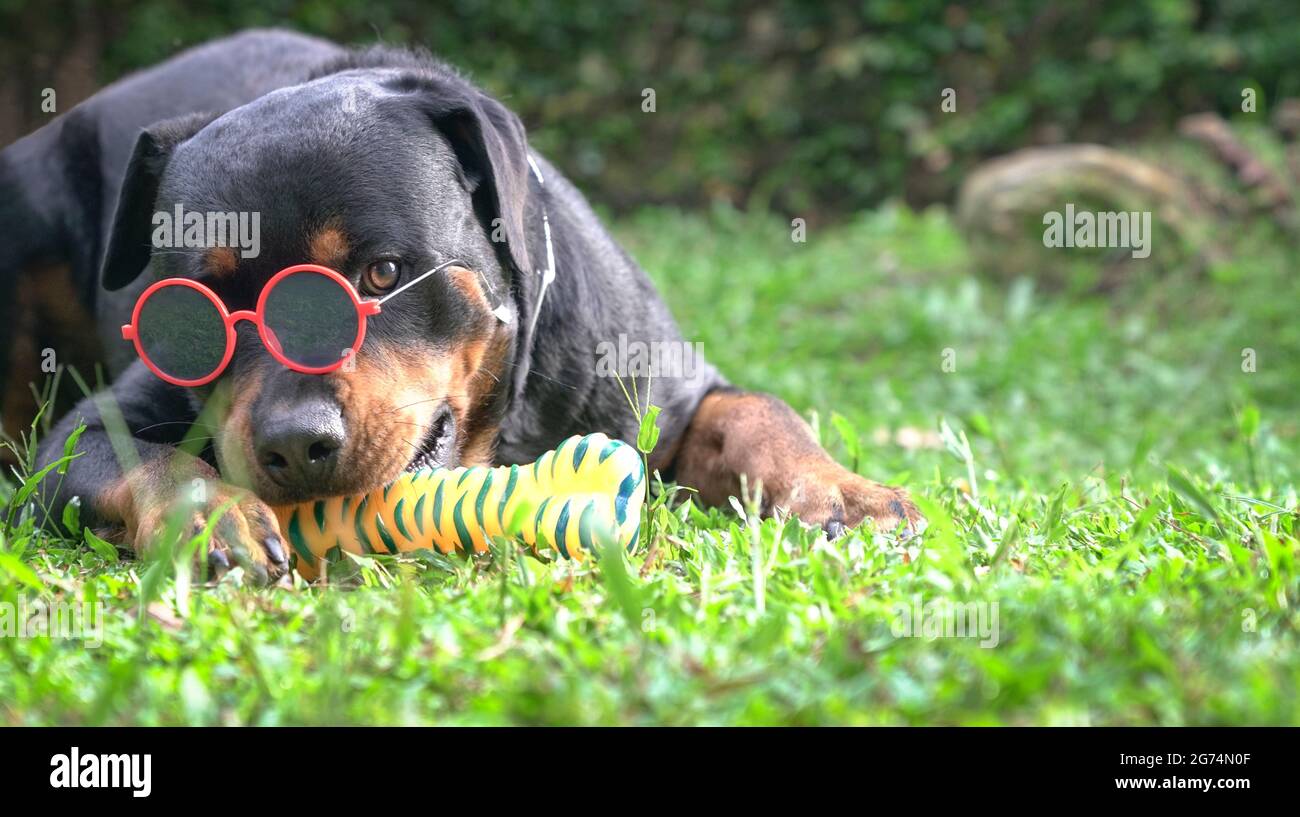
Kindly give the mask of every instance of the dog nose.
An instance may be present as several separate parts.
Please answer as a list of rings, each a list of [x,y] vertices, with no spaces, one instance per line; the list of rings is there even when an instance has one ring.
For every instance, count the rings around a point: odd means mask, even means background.
[[[346,438],[342,415],[339,406],[324,402],[315,402],[307,405],[297,405],[274,414],[258,426],[254,433],[255,452],[262,469],[280,486],[292,489],[311,489],[332,475]]]

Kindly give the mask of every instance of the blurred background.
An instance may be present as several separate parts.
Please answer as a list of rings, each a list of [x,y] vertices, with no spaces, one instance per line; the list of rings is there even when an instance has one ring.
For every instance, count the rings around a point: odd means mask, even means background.
[[[916,205],[952,199],[966,172],[982,159],[1022,146],[1074,141],[1113,141],[1172,131],[1181,117],[1192,111],[1240,111],[1243,86],[1257,90],[1261,105],[1300,94],[1300,10],[1276,0],[1093,2],[883,0],[826,3],[791,0],[610,0],[584,3],[559,0],[145,0],[0,0],[0,143],[7,143],[45,121],[35,89],[56,86],[63,111],[104,83],[205,40],[251,26],[287,26],[347,43],[376,41],[422,44],[461,67],[520,113],[535,142],[595,200],[620,212],[644,203],[699,205],[719,201],[801,215],[814,223],[897,197]],[[644,88],[654,88],[658,116],[640,115]],[[944,88],[955,90],[956,113],[939,108]]]

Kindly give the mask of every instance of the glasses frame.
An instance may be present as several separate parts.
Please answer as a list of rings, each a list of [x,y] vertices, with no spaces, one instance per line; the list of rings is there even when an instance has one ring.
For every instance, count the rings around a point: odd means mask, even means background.
[[[166,382],[183,387],[196,387],[208,384],[221,375],[232,360],[236,341],[235,325],[241,321],[250,321],[256,326],[262,343],[276,360],[291,370],[307,374],[326,374],[341,368],[359,350],[365,338],[367,318],[379,314],[383,300],[363,300],[349,280],[330,268],[313,264],[300,264],[284,268],[275,274],[262,289],[255,310],[229,311],[216,293],[200,282],[186,278],[171,278],[158,281],[148,287],[137,300],[129,324],[121,327],[122,338],[133,342],[138,356],[155,375]],[[274,287],[287,277],[306,273],[323,275],[338,285],[346,293],[356,310],[358,319],[357,334],[352,344],[341,353],[337,361],[322,367],[305,366],[286,357],[274,335],[270,334],[264,318],[265,304]],[[177,378],[165,372],[150,359],[139,339],[139,319],[144,305],[150,297],[162,289],[171,286],[182,286],[198,291],[218,310],[225,326],[225,349],[221,362],[211,373],[196,379]]]

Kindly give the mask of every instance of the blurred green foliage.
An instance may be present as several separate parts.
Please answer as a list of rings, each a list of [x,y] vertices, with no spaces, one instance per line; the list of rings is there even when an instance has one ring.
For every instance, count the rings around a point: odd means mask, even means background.
[[[352,44],[377,40],[424,45],[462,68],[521,114],[537,145],[598,200],[619,210],[646,202],[693,204],[716,200],[810,216],[848,211],[900,194],[916,204],[947,198],[972,162],[1022,145],[1073,139],[1112,140],[1169,128],[1179,116],[1201,110],[1239,113],[1243,88],[1256,88],[1260,115],[1282,96],[1300,94],[1300,12],[1271,0],[1111,2],[892,0],[823,3],[792,0],[609,0],[595,4],[551,0],[310,0],[147,0],[143,2],[67,0],[64,14],[41,12],[14,0],[0,0],[0,23],[0,47],[69,48],[78,26],[93,25],[100,39],[99,79],[106,81],[201,41],[250,26],[287,26]],[[956,91],[956,113],[941,111],[944,88]],[[643,90],[654,88],[656,112],[642,111]]]

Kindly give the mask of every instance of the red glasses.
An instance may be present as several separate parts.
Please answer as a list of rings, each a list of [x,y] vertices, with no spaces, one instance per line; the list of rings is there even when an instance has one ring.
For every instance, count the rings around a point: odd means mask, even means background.
[[[148,287],[136,302],[130,324],[122,327],[122,338],[133,341],[138,355],[153,373],[167,382],[184,387],[203,386],[218,377],[231,360],[235,346],[235,323],[245,319],[255,324],[264,345],[276,360],[292,370],[313,374],[325,374],[343,366],[364,341],[367,317],[381,312],[380,301],[363,301],[347,279],[327,267],[305,264],[285,268],[270,279],[259,296],[255,311],[229,312],[217,295],[202,283],[182,278],[165,279]]]
[[[121,328],[123,338],[132,341],[140,358],[152,372],[165,381],[183,387],[202,386],[216,379],[231,361],[235,346],[235,323],[245,319],[255,324],[263,343],[277,361],[292,370],[309,374],[324,374],[341,368],[360,348],[365,338],[367,318],[381,313],[381,304],[449,265],[464,263],[455,258],[440,264],[376,300],[362,300],[353,285],[336,271],[319,265],[305,264],[288,267],[275,274],[263,288],[254,311],[229,312],[215,292],[197,281],[181,278],[164,279],[148,287],[137,300],[130,323]]]

